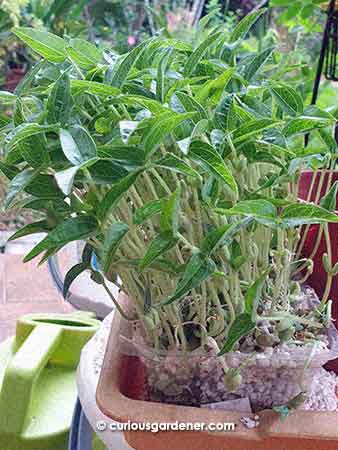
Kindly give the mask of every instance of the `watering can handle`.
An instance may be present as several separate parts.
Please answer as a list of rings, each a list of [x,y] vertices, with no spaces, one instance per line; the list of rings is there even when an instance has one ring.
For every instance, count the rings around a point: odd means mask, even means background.
[[[7,411],[0,416],[0,429],[8,433],[20,433],[24,426],[25,420],[30,403],[34,385],[41,371],[46,365],[60,342],[63,330],[60,326],[41,324],[34,328],[12,359],[6,369],[0,394],[0,411]]]

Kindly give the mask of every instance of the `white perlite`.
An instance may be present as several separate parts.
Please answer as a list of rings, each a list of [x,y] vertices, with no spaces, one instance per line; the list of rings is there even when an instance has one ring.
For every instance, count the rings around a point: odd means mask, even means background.
[[[316,376],[313,380],[306,402],[299,409],[322,411],[338,411],[338,400],[337,396],[338,382],[338,377],[335,373],[326,371],[325,369],[320,369]]]

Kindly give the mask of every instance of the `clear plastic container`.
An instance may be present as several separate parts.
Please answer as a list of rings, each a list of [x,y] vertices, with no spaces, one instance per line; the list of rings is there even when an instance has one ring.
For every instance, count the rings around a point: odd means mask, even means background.
[[[338,333],[333,325],[328,331],[329,350],[322,344],[309,343],[301,347],[293,347],[284,345],[268,351],[256,353],[230,352],[218,358],[216,350],[211,349],[206,351],[200,348],[188,353],[178,351],[156,352],[140,340],[140,335],[132,338],[130,328],[128,333],[122,333],[120,341],[120,350],[122,354],[137,356],[146,373],[146,384],[144,392],[144,399],[151,401],[194,406],[241,398],[249,398],[253,412],[285,404],[301,392],[306,392],[310,387],[313,379],[327,361],[338,357]],[[240,367],[240,376],[236,375]]]

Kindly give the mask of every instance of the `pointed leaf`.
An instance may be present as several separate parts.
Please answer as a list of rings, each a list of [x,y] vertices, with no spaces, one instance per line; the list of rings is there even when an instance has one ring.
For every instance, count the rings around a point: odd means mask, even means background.
[[[11,181],[9,185],[5,201],[5,209],[9,208],[18,194],[24,191],[27,186],[32,180],[36,176],[36,172],[31,169],[25,169],[25,170],[17,174]]]
[[[80,165],[85,162],[97,156],[97,152],[96,145],[94,141],[90,135],[83,127],[78,125],[70,126],[68,130],[62,129],[60,131],[60,139],[62,150],[66,157],[72,164],[76,165]]]
[[[124,194],[127,192],[130,187],[136,180],[138,176],[144,169],[140,169],[130,174],[115,184],[111,188],[104,197],[98,208],[97,214],[100,219],[103,220],[109,212],[111,210],[114,208]]]
[[[191,53],[185,64],[184,71],[184,76],[186,77],[190,76],[198,64],[209,47],[213,45],[220,37],[224,36],[223,30],[210,35]]]
[[[11,92],[5,91],[0,91],[0,104],[3,105],[11,105],[15,103],[17,99],[17,96]]]
[[[165,204],[165,199],[157,199],[159,200],[154,200],[146,203],[141,207],[136,210],[133,216],[133,222],[135,225],[139,225],[143,223],[144,221],[149,219],[155,215],[161,212]]]
[[[34,135],[49,132],[55,132],[59,129],[58,125],[42,125],[35,123],[24,123],[15,128],[6,136],[5,143],[5,147],[8,153],[11,150],[22,141]]]
[[[323,128],[330,125],[332,122],[332,120],[319,117],[302,116],[294,119],[290,120],[284,128],[283,133],[285,137],[288,137],[299,134],[303,134],[312,130],[317,129]]]
[[[176,92],[175,94],[176,96],[179,100],[183,107],[186,112],[197,112],[196,119],[199,120],[203,119],[208,117],[207,113],[203,106],[195,99],[191,96],[188,95],[183,92]]]
[[[58,80],[54,84],[50,93],[48,97],[47,104],[47,119],[50,124],[60,123],[63,125],[68,122],[70,116],[71,106],[70,83],[68,72],[64,72]]]
[[[73,266],[66,274],[65,277],[63,284],[63,295],[64,299],[67,299],[68,293],[71,285],[76,278],[82,273],[89,268],[87,264],[82,262]]]
[[[245,123],[238,128],[233,132],[233,143],[237,144],[246,140],[250,137],[261,134],[266,130],[270,128],[275,127],[278,123],[277,121],[270,119],[253,119],[246,123]]]
[[[269,47],[258,54],[245,66],[243,72],[243,76],[245,80],[249,81],[256,76],[265,64],[269,59],[273,53],[275,49],[275,47]]]
[[[204,142],[200,141],[195,141],[191,143],[189,148],[188,157],[189,157],[203,166],[205,170],[206,170],[220,180],[226,183],[230,189],[236,193],[238,192],[237,184],[229,168],[225,164],[222,158],[218,152],[210,145]]]
[[[184,175],[195,177],[199,176],[198,172],[197,172],[182,159],[173,154],[168,152],[163,158],[154,162],[154,167],[160,167],[165,168]]]
[[[176,289],[173,295],[163,302],[158,305],[168,305],[181,298],[193,289],[199,286],[204,281],[212,275],[216,269],[215,263],[209,258],[205,258],[199,253],[194,253],[190,259],[186,267],[185,271],[183,275],[178,282]]]
[[[240,21],[231,34],[229,40],[229,44],[234,43],[237,41],[242,40],[244,39],[251,28],[261,15],[262,16],[266,11],[266,10],[262,8],[257,11],[253,12],[252,13],[247,15]]]
[[[102,253],[101,253],[103,272],[105,273],[109,272],[112,261],[116,251],[123,238],[128,231],[130,227],[126,224],[121,222],[117,222],[112,224],[109,228],[106,234],[102,249]]]
[[[144,41],[128,53],[121,61],[117,63],[114,69],[111,79],[111,85],[120,88],[124,84],[130,71],[140,57],[144,49],[153,39],[149,39]]]
[[[338,222],[338,216],[326,210],[319,206],[312,204],[300,203],[296,203],[286,207],[283,211],[281,215],[281,220],[284,227],[294,227],[299,226],[305,224],[310,224],[332,222]]]
[[[164,96],[165,94],[164,89],[164,85],[166,77],[166,73],[168,69],[168,66],[169,60],[173,50],[172,48],[168,48],[166,49],[165,49],[161,58],[158,64],[157,74],[156,85],[156,96],[159,102],[163,103],[164,101]]]
[[[201,103],[203,103],[213,96],[215,97],[216,102],[219,101],[219,98],[222,94],[233,76],[235,72],[235,68],[231,67],[226,69],[223,73],[214,79],[206,82],[199,90],[196,94],[196,99]],[[218,92],[218,96],[215,96],[215,92]]]
[[[162,143],[164,138],[170,133],[174,131],[175,128],[185,120],[190,119],[194,117],[196,113],[190,113],[192,112],[183,114],[167,113],[161,114],[157,119],[144,138],[144,145],[145,151],[148,156]]]
[[[69,40],[69,46],[67,46],[66,50],[71,59],[80,67],[84,69],[89,69],[96,65],[100,62],[102,58],[101,51],[94,45],[83,39],[75,38]]]
[[[337,197],[338,191],[338,181],[335,181],[333,185],[331,187],[329,191],[320,201],[320,206],[326,210],[332,212],[336,210]]]
[[[233,224],[227,224],[208,233],[201,243],[200,248],[202,255],[210,256],[220,245],[225,246],[229,246],[237,234],[241,229],[246,227],[252,222],[252,218],[245,218],[240,221]]]
[[[162,208],[162,212],[160,222],[160,228],[162,232],[170,232],[174,234],[178,231],[179,212],[180,204],[181,187],[179,185],[174,192],[168,199]]]
[[[226,215],[242,215],[247,217],[251,217],[260,222],[267,225],[271,225],[276,224],[277,220],[277,209],[273,204],[266,200],[246,200],[239,202],[233,207],[228,209],[216,208],[216,212]]]
[[[228,352],[232,351],[236,343],[243,337],[247,335],[252,331],[253,331],[255,327],[255,323],[251,320],[251,314],[243,313],[236,317],[236,318],[229,330],[226,342],[222,349],[217,355],[220,356]]]
[[[72,95],[77,95],[85,92],[86,93],[96,95],[102,97],[113,97],[117,96],[120,92],[118,88],[98,82],[85,80],[78,80],[72,79],[70,83]]]
[[[162,232],[153,239],[148,247],[145,255],[142,260],[140,264],[140,269],[142,270],[151,265],[154,261],[176,245],[178,241],[178,238],[174,236],[171,231],[166,230]]]
[[[216,127],[222,130],[230,132],[236,127],[237,118],[236,117],[236,113],[234,107],[234,95],[229,93],[217,106],[214,115],[214,119]]]
[[[136,146],[128,145],[111,144],[107,144],[98,148],[99,156],[112,159],[112,160],[117,161],[127,166],[134,167],[138,167],[144,165],[145,161],[145,155],[144,151],[140,148]]]
[[[9,237],[8,241],[11,241],[31,234],[47,232],[50,228],[46,220],[43,220],[36,222],[25,225]]]
[[[33,49],[35,51],[50,62],[59,63],[64,61],[66,57],[65,44],[63,39],[51,33],[27,27],[19,27],[12,30],[15,35],[17,36]]]
[[[247,290],[245,296],[245,312],[250,315],[253,322],[255,322],[257,317],[257,309],[259,301],[261,296],[261,292],[265,282],[269,269],[264,271],[260,277],[256,280],[252,284]]]
[[[57,247],[60,248],[70,242],[89,238],[98,232],[98,223],[94,217],[82,215],[77,217],[67,219],[58,225],[53,229],[50,232],[43,240],[28,253],[24,259],[24,262],[29,261],[44,251]]]
[[[270,90],[272,94],[276,100],[277,104],[286,112],[292,115],[299,114],[303,112],[303,101],[301,95],[295,90],[289,86],[283,85],[275,85]]]

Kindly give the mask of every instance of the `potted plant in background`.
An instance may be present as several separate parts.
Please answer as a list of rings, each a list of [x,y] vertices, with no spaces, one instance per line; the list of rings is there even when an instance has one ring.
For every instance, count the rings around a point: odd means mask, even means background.
[[[194,48],[184,42],[160,36],[145,41],[115,61],[84,40],[67,41],[48,33],[26,28],[17,28],[13,32],[44,58],[26,77],[15,95],[1,93],[2,98],[13,104],[13,119],[2,131],[6,157],[0,168],[10,181],[5,207],[15,206],[18,193],[22,194],[19,205],[44,212],[45,218],[20,229],[11,239],[37,232],[46,232],[46,236],[25,258],[25,262],[37,257],[43,262],[71,241],[85,240],[82,261],[68,272],[65,282],[65,295],[75,277],[86,270],[91,271],[92,280],[105,288],[118,310],[97,399],[105,412],[116,418],[155,417],[165,422],[174,417],[190,417],[208,420],[219,417],[198,406],[245,397],[255,411],[273,408],[285,415],[292,409],[306,404],[312,380],[326,361],[337,356],[336,332],[331,325],[331,303],[327,291],[319,301],[311,289],[303,288],[299,273],[304,261],[296,256],[300,225],[320,224],[327,239],[329,222],[338,222],[334,209],[335,187],[326,193],[321,206],[297,199],[298,176],[309,157],[303,146],[303,134],[313,130],[331,130],[335,122],[334,114],[305,106],[295,88],[280,81],[287,68],[281,64],[276,47],[268,47],[257,53],[236,56],[250,28],[265,11],[259,11],[245,17],[226,38],[221,28],[210,30],[208,36]],[[119,362],[124,352],[136,358],[145,377],[143,400],[130,400],[121,393]],[[120,283],[129,300],[127,304],[111,295],[106,280]],[[221,437],[206,435],[208,448],[220,448]],[[326,145],[316,150],[326,160],[334,160],[335,156]],[[329,245],[325,260],[330,275],[335,276]],[[152,448],[163,448],[159,438],[148,433]],[[326,446],[336,444],[329,429],[326,433]],[[91,265],[93,253],[98,261],[98,269]],[[249,439],[257,440],[258,436],[249,432]]]

